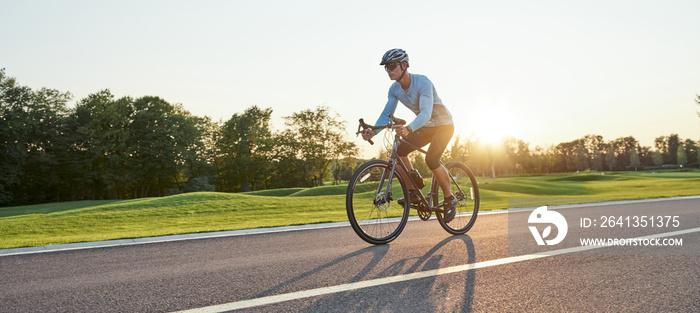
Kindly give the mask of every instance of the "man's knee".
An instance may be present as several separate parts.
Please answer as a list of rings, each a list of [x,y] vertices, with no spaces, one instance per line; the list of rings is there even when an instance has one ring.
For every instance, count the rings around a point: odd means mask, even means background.
[[[439,167],[440,165],[440,156],[430,156],[426,155],[425,161],[431,171],[433,171]]]

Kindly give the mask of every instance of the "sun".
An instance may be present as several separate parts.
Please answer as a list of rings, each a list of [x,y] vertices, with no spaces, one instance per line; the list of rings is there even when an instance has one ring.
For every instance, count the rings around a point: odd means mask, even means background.
[[[484,141],[484,142],[494,144],[499,143],[505,138],[509,136],[513,136],[513,118],[508,113],[509,110],[493,106],[489,107],[483,107],[475,112],[469,120],[471,125],[465,125],[464,129],[468,129],[470,133],[474,133],[477,138]]]

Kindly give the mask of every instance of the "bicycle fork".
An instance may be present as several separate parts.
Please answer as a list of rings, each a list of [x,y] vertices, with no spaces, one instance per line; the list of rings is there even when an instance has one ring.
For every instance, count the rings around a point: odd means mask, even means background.
[[[380,180],[376,194],[377,195],[374,200],[374,205],[381,210],[384,211],[389,207],[384,206],[391,201],[393,201],[393,194],[391,191],[391,181],[393,180],[393,176],[396,164],[393,162],[391,169],[388,174],[388,178],[385,170]],[[384,187],[384,183],[386,181],[386,189],[382,194],[382,190]],[[384,210],[381,208],[384,207]]]

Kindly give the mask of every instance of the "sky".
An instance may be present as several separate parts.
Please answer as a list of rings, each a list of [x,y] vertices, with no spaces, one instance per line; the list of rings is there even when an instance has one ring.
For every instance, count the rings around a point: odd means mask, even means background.
[[[365,156],[374,156],[378,145],[370,146],[354,136],[358,118],[374,123],[386,103],[388,89],[392,82],[379,63],[384,52],[395,47],[406,50],[410,58],[410,72],[427,76],[454,117],[456,133],[464,137],[472,134],[492,141],[508,135],[543,148],[597,133],[608,141],[632,135],[644,146],[653,146],[656,137],[677,133],[683,139],[700,140],[700,106],[695,104],[700,87],[700,1],[621,1],[617,0],[561,1],[409,1],[344,1],[322,0],[277,1],[92,1],[0,0],[0,66],[21,85],[36,89],[45,87],[73,93],[71,105],[88,95],[108,88],[116,97],[156,95],[173,104],[179,103],[194,115],[211,117],[215,121],[226,120],[254,105],[273,110],[272,120],[275,130],[284,129],[283,116],[324,105],[330,107],[346,124],[347,131]],[[396,115],[411,121],[415,116],[400,105]]]

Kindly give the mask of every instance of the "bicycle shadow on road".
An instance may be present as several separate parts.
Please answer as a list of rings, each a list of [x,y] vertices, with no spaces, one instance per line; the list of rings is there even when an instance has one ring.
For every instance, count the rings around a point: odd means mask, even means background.
[[[349,282],[353,282],[361,281],[375,266],[377,266],[389,250],[389,245],[379,245],[377,246],[372,246],[359,250],[309,271],[306,272],[292,279],[286,281],[274,287],[256,295],[255,298],[268,296],[280,293],[280,291],[284,291],[288,287],[294,286],[315,275],[320,274],[326,270],[331,270],[334,266],[338,266],[343,263],[367,254],[371,255],[371,259]]]
[[[399,283],[393,283],[317,297],[311,302],[297,303],[291,308],[284,303],[278,304],[280,309],[302,312],[470,312],[473,304],[476,270],[471,270],[445,275],[432,276]],[[332,268],[349,264],[348,262],[363,267],[344,283],[350,283],[427,271],[439,269],[447,253],[452,260],[463,252],[466,260],[458,265],[476,263],[475,251],[472,239],[467,235],[447,237],[421,256],[404,258],[387,265],[381,263],[389,251],[390,245],[371,246],[354,252],[302,274],[255,296],[261,297],[282,293],[288,288],[305,284],[305,280],[311,280],[312,276],[328,274]],[[361,258],[366,253],[372,256],[368,262]],[[266,310],[275,309],[267,306]],[[367,263],[358,265],[360,261]]]
[[[416,312],[471,312],[473,303],[476,274],[476,270],[472,269],[464,272],[456,273],[449,275],[463,275],[463,279],[459,280],[454,280],[464,284],[457,285],[451,284],[445,280],[440,280],[439,276],[432,277],[432,289],[427,291],[433,293],[437,293],[437,303],[432,303],[427,299],[421,302],[427,306],[416,310]],[[451,236],[443,240],[425,254],[419,261],[414,264],[415,271],[424,271],[440,268],[440,260],[444,257],[437,253],[446,247],[453,242],[464,245],[463,249],[466,254],[466,262],[462,262],[458,265],[471,264],[476,263],[476,255],[473,241],[469,235],[466,234],[457,236]],[[425,264],[421,269],[420,264]]]

